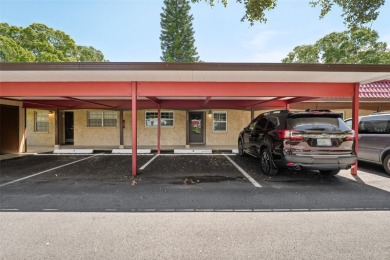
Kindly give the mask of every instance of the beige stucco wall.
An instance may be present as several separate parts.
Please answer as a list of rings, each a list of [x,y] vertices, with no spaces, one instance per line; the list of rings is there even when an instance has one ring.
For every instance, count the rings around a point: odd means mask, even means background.
[[[242,129],[250,123],[251,119],[251,113],[247,111],[235,110],[212,110],[212,112],[227,112],[227,132],[213,132],[213,117],[208,115],[206,112],[206,145],[224,145],[233,146],[237,145],[238,136]]]
[[[119,146],[120,142],[119,129],[119,111],[118,114],[118,121],[116,127],[87,127],[87,111],[103,111],[101,110],[74,110],[74,145],[79,146],[110,146],[115,145]]]
[[[87,112],[92,110],[74,110],[74,146],[120,146],[119,111],[118,112],[118,125],[115,127],[87,127]],[[213,132],[213,117],[208,115],[208,110],[204,110],[206,122],[205,137],[205,144],[215,146],[222,145],[235,146],[237,142],[237,138],[240,131],[249,124],[251,116],[250,111],[232,110],[210,110],[213,112],[227,112],[227,120],[228,124],[226,132]],[[161,127],[161,146],[182,146],[186,145],[187,139],[187,111],[175,110],[161,110],[164,111],[174,111],[174,127]],[[54,113],[49,116],[49,133],[34,133],[34,109],[27,109],[27,139],[28,145],[54,145],[54,126],[55,120]],[[138,136],[137,141],[139,146],[152,146],[157,147],[157,127],[149,127],[145,126],[145,111],[157,111],[155,110],[140,110],[137,112]],[[124,146],[131,146],[132,142],[131,115],[131,111],[124,111],[125,128],[123,129],[124,135]],[[291,107],[293,110],[307,108],[315,109],[319,105],[315,103],[304,103],[306,104],[295,105]],[[332,111],[344,113],[345,119],[352,116],[350,108],[339,108],[333,107]],[[360,115],[365,115],[370,114],[376,110],[369,109],[360,109]],[[21,109],[21,122],[24,126],[24,118],[23,109]],[[253,114],[256,116],[267,110],[258,110]],[[63,140],[63,131],[60,125],[60,140]],[[23,138],[23,131],[21,131],[21,141]],[[59,121],[63,124],[63,118]]]
[[[174,113],[174,127],[161,127],[161,146],[176,145],[186,145],[186,112],[177,110],[161,110],[161,112],[170,111]],[[137,112],[137,122],[138,140],[137,138],[138,145],[153,145],[157,146],[157,127],[145,126],[145,112],[149,111],[152,112],[156,112],[156,110],[141,110]]]
[[[23,106],[22,102],[13,101],[9,100],[0,99],[0,104],[4,105],[17,106],[19,107],[19,138],[18,143],[19,141],[19,147],[18,152],[21,153],[25,151],[25,130],[24,132],[25,126],[25,110],[23,107]]]
[[[76,110],[74,113],[74,145],[79,146],[100,146],[119,146],[120,142],[119,113],[118,114],[118,123],[117,127],[87,127],[87,112],[91,110]],[[161,145],[185,145],[186,139],[186,111],[174,111],[174,127],[161,127]],[[149,127],[145,126],[145,110],[138,110],[137,115],[137,131],[138,133],[137,142],[139,146],[157,146],[157,127]],[[123,116],[125,126],[123,130],[124,140],[124,145],[129,147],[132,143],[132,123],[131,111],[124,111]],[[173,111],[171,110],[161,110],[164,111]],[[153,110],[146,110],[147,111],[155,111]]]
[[[75,133],[74,144],[78,146],[98,146],[100,145],[119,146],[120,141],[119,136],[120,132],[119,125],[119,111],[118,114],[118,127],[87,127],[87,110],[78,110],[74,111],[75,129]],[[250,112],[234,110],[214,110],[217,111],[226,111],[228,118],[228,128],[227,132],[219,133],[214,133],[212,129],[213,122],[212,117],[208,117],[206,112],[206,145],[236,145],[237,136],[244,126],[248,124],[250,120]],[[186,145],[187,136],[187,131],[186,127],[187,121],[187,112],[178,110],[162,110],[162,112],[167,111],[174,111],[174,127],[161,127],[161,146],[165,146]],[[157,146],[157,127],[151,127],[145,126],[145,112],[150,111],[152,112],[156,110],[139,110],[137,113],[137,129],[138,135],[137,140],[138,146]],[[131,111],[124,111],[125,128],[124,129],[124,145],[129,146],[132,144]]]
[[[26,130],[27,134],[27,146],[54,146],[55,142],[55,112],[52,112],[49,116],[49,131],[47,132],[35,132],[34,122],[35,118],[35,112],[38,111],[47,111],[48,114],[50,110],[29,109],[28,108],[26,112],[27,118],[27,126]]]

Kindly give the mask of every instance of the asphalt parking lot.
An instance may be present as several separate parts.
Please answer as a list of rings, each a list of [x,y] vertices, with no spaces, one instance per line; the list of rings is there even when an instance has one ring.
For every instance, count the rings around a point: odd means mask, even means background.
[[[256,159],[251,157],[245,158],[230,154],[196,155],[138,155],[137,160],[139,172],[136,178],[131,178],[131,155],[96,154],[88,155],[56,155],[45,154],[21,157],[1,161],[0,188],[0,199],[1,211],[11,211],[34,212],[39,211],[78,212],[143,212],[242,211],[260,212],[269,211],[339,211],[390,210],[390,176],[386,175],[379,166],[361,163],[358,177],[351,176],[348,171],[342,171],[338,176],[330,177],[314,172],[285,172],[277,176],[270,177],[263,174]]]

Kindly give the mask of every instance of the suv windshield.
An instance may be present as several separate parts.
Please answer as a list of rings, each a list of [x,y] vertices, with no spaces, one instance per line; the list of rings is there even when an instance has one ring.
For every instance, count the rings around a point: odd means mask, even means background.
[[[329,117],[322,117],[314,116],[312,117],[301,117],[287,118],[287,125],[289,129],[293,129],[299,131],[338,131],[343,132],[351,130],[344,122],[341,118]]]

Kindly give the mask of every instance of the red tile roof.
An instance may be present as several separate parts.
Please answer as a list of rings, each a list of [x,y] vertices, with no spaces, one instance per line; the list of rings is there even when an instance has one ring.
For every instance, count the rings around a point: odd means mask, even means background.
[[[384,81],[380,81],[366,84],[360,86],[360,93],[359,97],[362,98],[390,98],[390,80],[382,80]]]

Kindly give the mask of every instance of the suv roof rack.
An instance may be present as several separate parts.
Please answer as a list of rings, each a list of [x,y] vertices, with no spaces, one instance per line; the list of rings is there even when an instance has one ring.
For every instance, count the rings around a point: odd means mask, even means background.
[[[317,110],[306,109],[305,112],[332,112],[332,111],[327,109]]]
[[[263,115],[278,114],[286,114],[290,112],[289,110],[272,110],[274,111],[271,111],[267,112],[261,114]]]

